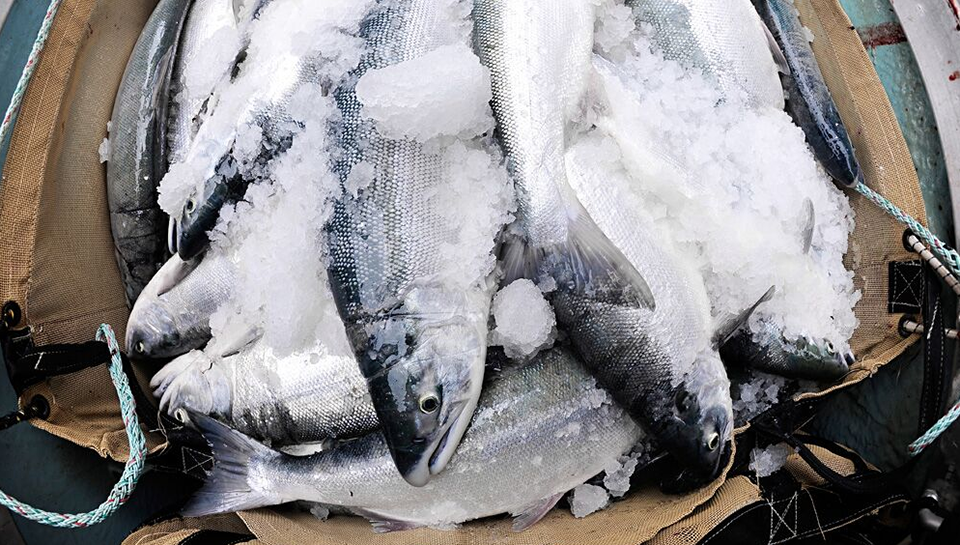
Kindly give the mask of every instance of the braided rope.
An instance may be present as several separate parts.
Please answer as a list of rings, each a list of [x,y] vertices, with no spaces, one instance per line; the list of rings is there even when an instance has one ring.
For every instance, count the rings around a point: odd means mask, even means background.
[[[908,452],[912,455],[917,455],[928,447],[960,417],[960,402],[958,402],[939,420],[925,433],[908,446]]]
[[[39,523],[62,528],[83,528],[100,523],[111,515],[128,500],[143,472],[146,454],[145,439],[136,414],[136,406],[127,377],[124,372],[120,350],[114,333],[110,325],[102,324],[95,339],[107,342],[111,355],[109,371],[120,401],[121,412],[130,446],[130,455],[120,478],[105,501],[93,511],[77,514],[64,514],[37,509],[18,500],[0,491],[0,504],[24,517]]]
[[[924,226],[900,209],[890,201],[861,182],[854,188],[860,193],[896,219],[907,226],[916,235],[920,238],[942,258],[944,264],[954,276],[960,277],[960,254],[946,245]]]
[[[13,120],[18,113],[27,87],[33,75],[38,58],[47,40],[55,16],[61,4],[61,0],[52,0],[41,26],[37,37],[7,109],[0,127],[0,147],[5,142],[11,128]]]

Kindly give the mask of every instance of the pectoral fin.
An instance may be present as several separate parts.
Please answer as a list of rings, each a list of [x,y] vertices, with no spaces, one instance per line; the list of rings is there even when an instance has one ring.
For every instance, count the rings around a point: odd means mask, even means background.
[[[544,517],[557,503],[563,495],[563,493],[559,493],[539,501],[525,508],[518,513],[514,513],[514,522],[512,527],[513,531],[518,532],[526,530]]]
[[[785,56],[769,27],[761,20],[760,22],[764,30],[768,42],[768,46],[779,71],[786,75],[790,75],[791,71],[789,65]]]

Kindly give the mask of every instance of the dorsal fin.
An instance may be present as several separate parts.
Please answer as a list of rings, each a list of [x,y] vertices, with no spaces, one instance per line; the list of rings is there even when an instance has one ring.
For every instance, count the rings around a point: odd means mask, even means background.
[[[723,345],[743,326],[744,326],[751,316],[761,304],[770,300],[776,292],[775,286],[771,286],[758,301],[748,308],[736,315],[721,321],[717,325],[714,336],[714,344],[717,348]]]
[[[804,254],[808,254],[811,248],[816,222],[815,208],[811,199],[805,198],[803,202],[803,206],[804,222],[801,231],[801,239]]]

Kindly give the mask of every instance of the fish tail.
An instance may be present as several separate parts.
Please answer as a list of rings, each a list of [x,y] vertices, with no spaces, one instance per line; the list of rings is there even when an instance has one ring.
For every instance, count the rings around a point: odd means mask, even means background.
[[[268,490],[259,490],[251,486],[249,476],[251,471],[262,466],[264,461],[273,459],[282,455],[207,416],[190,413],[190,418],[211,446],[214,465],[204,485],[181,511],[184,516],[191,517],[238,511],[283,503],[282,499]]]

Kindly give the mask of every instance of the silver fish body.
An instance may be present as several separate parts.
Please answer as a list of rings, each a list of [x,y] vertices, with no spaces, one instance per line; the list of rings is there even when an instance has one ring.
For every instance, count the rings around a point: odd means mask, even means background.
[[[174,256],[147,286],[131,312],[126,329],[126,346],[128,351],[140,357],[160,359],[178,356],[203,346],[211,339],[210,318],[217,309],[233,295],[237,281],[238,269],[229,257],[218,252],[209,252],[192,263],[183,263],[178,256]],[[169,274],[186,274],[167,290],[162,290]]]
[[[663,284],[657,294],[639,263],[652,248],[640,248],[630,260],[599,222],[605,208],[586,208],[570,177],[591,178],[582,183],[605,185],[588,167],[571,171],[565,157],[571,142],[580,137],[574,122],[592,85],[595,7],[588,1],[566,0],[560,2],[479,0],[473,6],[478,55],[492,73],[493,110],[498,122],[498,133],[517,189],[519,240],[508,240],[503,259],[508,276],[553,277],[558,288],[549,295],[559,323],[580,357],[620,404],[657,439],[658,444],[682,460],[699,480],[711,479],[718,470],[730,434],[729,397],[720,360],[690,339],[674,339],[679,333],[669,326],[670,313],[694,309],[678,295],[684,286]],[[692,327],[690,335],[706,336],[706,324],[680,320],[684,327]],[[654,258],[649,272],[669,276]],[[667,318],[665,325],[652,331],[645,328]],[[698,366],[700,355],[707,364]],[[685,347],[683,354],[671,353]]]
[[[790,74],[782,76],[787,95],[786,108],[796,124],[802,128],[817,159],[829,174],[838,182],[849,187],[855,186],[862,178],[861,170],[854,153],[854,149],[831,94],[827,87],[808,38],[795,6],[788,0],[753,0],[757,10],[777,41],[790,68]]]
[[[620,402],[654,436],[688,468],[692,486],[712,478],[718,470],[732,435],[733,416],[729,382],[719,355],[711,344],[711,323],[709,302],[704,284],[695,270],[687,265],[651,222],[641,214],[642,204],[630,189],[634,182],[620,162],[615,144],[602,148],[602,139],[592,135],[571,147],[566,154],[567,175],[580,200],[605,234],[623,253],[644,277],[658,303],[655,309],[616,306],[587,298],[562,297],[553,304],[558,314],[570,314],[568,321],[574,324],[568,334],[600,353],[604,361],[597,377],[616,385]],[[604,328],[597,329],[590,325],[601,317]]]
[[[763,24],[749,0],[731,0],[723,2],[696,0],[627,0],[626,4],[633,9],[638,22],[651,24],[654,30],[653,41],[663,52],[666,58],[675,60],[685,67],[702,70],[706,76],[715,79],[725,97],[740,100],[753,107],[765,106],[783,109],[784,99],[777,68]]]
[[[185,203],[177,222],[176,244],[178,254],[185,260],[191,259],[205,250],[209,244],[208,232],[214,228],[224,206],[241,200],[250,184],[258,183],[268,176],[268,163],[291,148],[295,133],[302,127],[289,111],[295,93],[305,85],[323,86],[324,80],[319,69],[323,60],[309,55],[299,57],[288,55],[277,58],[270,79],[263,83],[254,95],[240,100],[240,107],[221,107],[212,115],[224,118],[227,124],[232,125],[230,133],[225,137],[220,131],[225,123],[207,120],[195,139],[211,145],[194,146],[186,160],[206,162],[208,175]],[[242,127],[253,127],[261,133],[258,145],[252,157],[240,158],[235,152],[237,139]],[[211,134],[204,134],[208,127]]]
[[[201,62],[210,63],[205,54],[211,47],[211,40],[222,37],[237,29],[237,22],[231,3],[227,0],[194,0],[185,21],[178,48],[177,58],[173,68],[171,87],[172,100],[167,137],[170,163],[177,163],[184,159],[202,120],[202,116],[217,84],[228,75],[234,62],[223,63],[219,74],[212,77],[208,74],[204,75],[204,83],[214,83],[199,89],[199,82],[190,81],[189,72],[191,64]]]
[[[167,220],[157,203],[157,187],[167,168],[165,129],[167,117],[167,93],[176,47],[190,0],[161,0],[148,20],[129,58],[114,105],[110,129],[111,151],[107,167],[107,195],[116,254],[129,305],[131,306],[164,260]]]
[[[330,283],[337,306],[372,398],[399,471],[411,484],[422,485],[443,469],[463,435],[479,397],[486,352],[487,320],[493,292],[483,279],[449,278],[442,242],[456,236],[458,227],[445,220],[436,199],[425,199],[449,186],[442,155],[413,140],[385,138],[363,114],[355,82],[369,71],[416,58],[451,41],[447,6],[428,0],[405,0],[379,3],[361,25],[361,35],[368,47],[353,78],[334,92],[341,119],[333,124],[340,155],[333,168],[345,186],[353,170],[362,163],[373,172],[370,184],[356,197],[345,188],[327,228]]]
[[[183,512],[191,516],[250,508],[299,499],[347,507],[371,519],[380,530],[449,525],[506,512],[518,515],[518,527],[526,527],[542,517],[562,494],[585,481],[634,445],[641,434],[640,430],[572,356],[558,349],[542,354],[525,367],[509,369],[485,386],[480,407],[449,468],[423,487],[413,488],[396,474],[385,440],[377,433],[346,444],[330,452],[306,457],[293,457],[274,452],[209,420],[199,419],[199,425],[214,448],[215,466],[213,475]]]
[[[350,350],[340,351],[319,345],[288,355],[280,356],[261,341],[256,341],[236,354],[223,357],[212,357],[202,352],[191,352],[169,363],[154,376],[151,384],[161,401],[160,408],[172,414],[181,409],[213,416],[241,433],[276,446],[326,442],[359,437],[377,430],[379,426],[364,380]]]
[[[728,366],[745,367],[790,378],[829,381],[837,380],[847,374],[851,365],[856,361],[851,351],[840,351],[828,340],[813,340],[803,337],[790,342],[784,338],[782,329],[768,323],[761,323],[758,333],[752,333],[744,329],[738,332],[720,348],[720,355]]]

